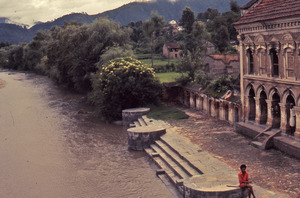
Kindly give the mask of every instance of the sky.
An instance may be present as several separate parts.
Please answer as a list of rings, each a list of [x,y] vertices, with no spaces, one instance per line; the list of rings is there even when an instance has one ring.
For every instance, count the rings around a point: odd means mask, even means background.
[[[97,14],[109,10],[117,8],[125,4],[135,1],[136,0],[86,0],[82,1],[78,0],[0,0],[0,17],[5,17],[9,18],[13,21],[21,24],[25,24],[31,26],[36,22],[45,22],[53,20],[67,14],[74,12],[85,12],[88,14]],[[137,0],[140,1],[146,1],[144,0]]]

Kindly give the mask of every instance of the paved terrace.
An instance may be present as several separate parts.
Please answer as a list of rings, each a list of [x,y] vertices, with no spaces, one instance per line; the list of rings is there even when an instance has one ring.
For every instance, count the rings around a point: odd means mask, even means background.
[[[145,149],[149,156],[152,158],[159,168],[157,172],[158,176],[165,182],[166,178],[177,187],[184,197],[240,197],[241,191],[239,187],[229,187],[226,185],[237,186],[238,184],[237,172],[223,162],[213,156],[174,131],[173,127],[166,123],[161,121],[154,121],[149,122],[149,118],[143,117],[143,119],[139,119],[139,123],[135,122],[135,127],[145,127],[145,123],[149,123],[152,127],[153,125],[166,128],[167,133],[158,140],[149,148]],[[255,184],[253,184],[257,197],[274,198],[283,196],[267,190]]]

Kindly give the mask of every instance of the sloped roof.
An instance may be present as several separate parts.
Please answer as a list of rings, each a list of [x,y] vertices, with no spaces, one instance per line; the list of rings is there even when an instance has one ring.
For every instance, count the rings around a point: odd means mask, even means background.
[[[240,56],[238,55],[240,54],[212,54],[208,55],[208,56],[216,60],[220,60],[224,62],[225,64],[229,64],[232,61],[239,61]]]
[[[172,49],[176,48],[174,49],[180,49],[181,48],[178,43],[174,42],[168,42],[164,44],[168,47],[167,48]]]
[[[298,15],[300,16],[300,0],[262,0],[258,5],[248,12],[248,13],[241,17],[239,21],[234,24],[237,25],[250,23],[262,21],[270,20],[287,17]],[[252,6],[253,4],[257,2],[258,1],[252,0],[247,4],[242,7],[248,8]]]

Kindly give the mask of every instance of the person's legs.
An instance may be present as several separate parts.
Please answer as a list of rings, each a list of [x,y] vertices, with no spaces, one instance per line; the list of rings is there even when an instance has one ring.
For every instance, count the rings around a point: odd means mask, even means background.
[[[254,198],[255,198],[254,191],[253,192],[253,187],[252,186],[248,184],[247,186],[248,188],[248,194],[249,198],[250,198],[252,193],[253,197]]]

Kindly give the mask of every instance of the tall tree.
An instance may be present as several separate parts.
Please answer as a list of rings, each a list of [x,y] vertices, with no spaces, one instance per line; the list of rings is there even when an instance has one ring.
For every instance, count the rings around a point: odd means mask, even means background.
[[[151,58],[152,66],[153,68],[153,60],[154,48],[154,44],[156,36],[158,36],[159,32],[164,25],[164,20],[163,16],[159,16],[157,12],[156,13],[152,12],[151,14],[151,18],[144,23],[143,26],[143,30],[145,37],[149,39],[150,41]]]
[[[187,34],[191,33],[193,24],[195,20],[194,13],[189,7],[187,7],[183,10],[182,15],[182,16],[180,20],[180,25],[183,26],[184,30]]]

